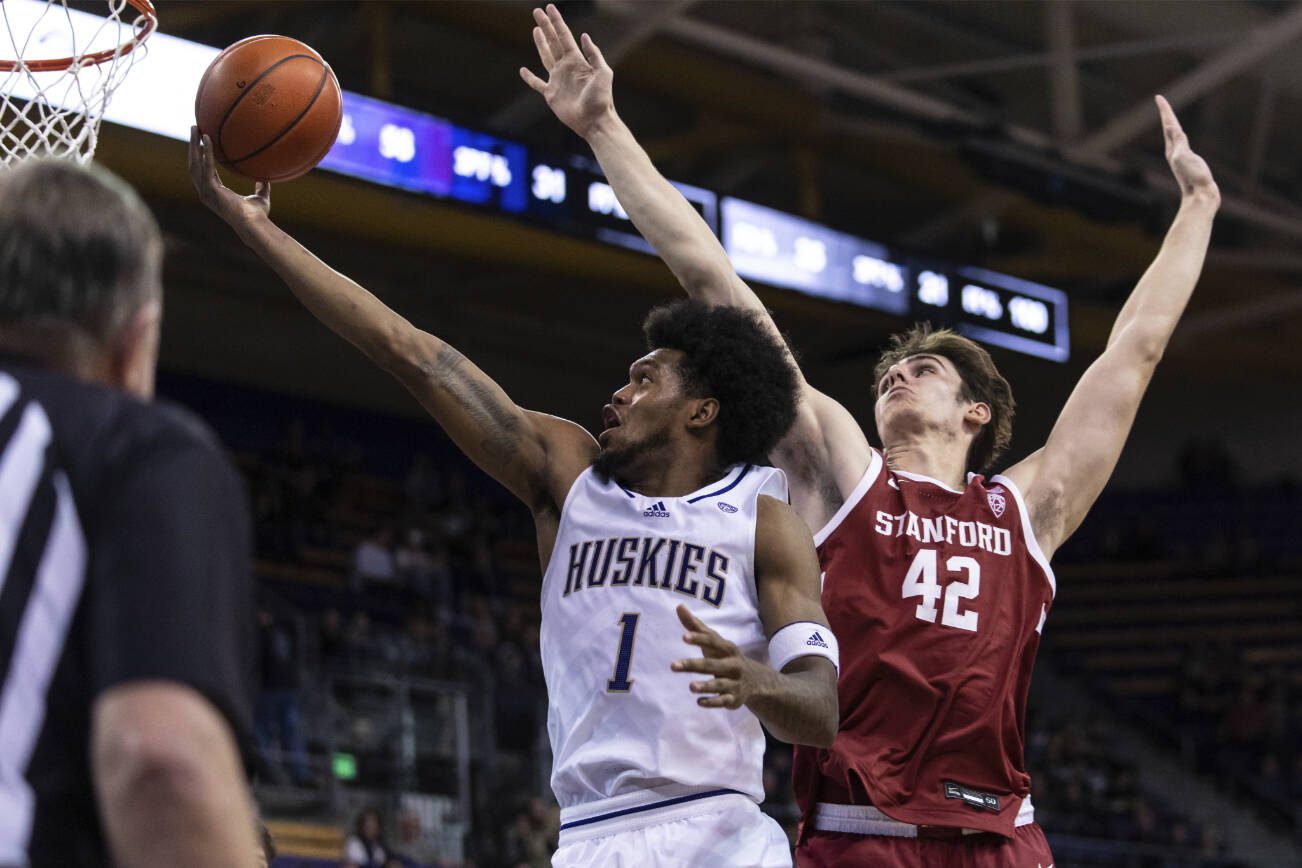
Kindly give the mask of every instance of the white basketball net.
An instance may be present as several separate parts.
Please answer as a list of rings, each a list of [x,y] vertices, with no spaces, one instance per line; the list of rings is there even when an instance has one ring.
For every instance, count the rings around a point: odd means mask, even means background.
[[[143,42],[157,25],[150,0],[106,0],[106,18],[66,8],[66,0],[0,0],[0,166],[13,164],[28,157],[50,156],[87,163],[95,153],[100,123],[109,100],[133,65],[144,55]]]

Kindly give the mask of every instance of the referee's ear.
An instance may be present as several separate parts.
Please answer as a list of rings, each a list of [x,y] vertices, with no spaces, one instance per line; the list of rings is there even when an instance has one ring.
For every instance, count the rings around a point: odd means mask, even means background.
[[[161,321],[161,302],[149,301],[134,312],[111,338],[108,348],[108,370],[110,385],[147,400],[153,398]]]

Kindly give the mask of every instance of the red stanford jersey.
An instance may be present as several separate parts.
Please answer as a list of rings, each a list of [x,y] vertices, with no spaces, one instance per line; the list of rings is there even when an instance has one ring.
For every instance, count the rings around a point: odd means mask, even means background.
[[[796,748],[793,783],[807,821],[814,803],[870,804],[896,820],[917,825],[960,827],[1012,835],[1015,826],[1030,822],[1030,779],[1024,768],[1024,727],[1026,700],[1040,633],[1056,588],[1053,574],[1033,535],[1021,494],[1008,478],[970,475],[966,489],[959,492],[926,477],[890,470],[875,449],[869,468],[844,505],[815,538],[824,578],[822,604],[840,644],[840,730],[831,749]]]

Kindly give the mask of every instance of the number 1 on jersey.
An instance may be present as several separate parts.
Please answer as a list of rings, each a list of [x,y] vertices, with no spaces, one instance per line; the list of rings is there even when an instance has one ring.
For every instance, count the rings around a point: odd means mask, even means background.
[[[630,691],[633,681],[629,679],[633,649],[633,645],[640,613],[624,613],[618,622],[622,627],[613,676],[607,683],[607,692],[625,693]]]

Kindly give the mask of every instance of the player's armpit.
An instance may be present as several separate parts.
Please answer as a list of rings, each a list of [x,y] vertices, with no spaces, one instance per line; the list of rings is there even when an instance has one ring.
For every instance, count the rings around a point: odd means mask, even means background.
[[[833,398],[805,383],[802,388],[796,421],[774,452],[774,459],[792,483],[792,504],[808,526],[812,535],[822,528],[859,483],[872,458],[872,449],[863,430],[850,412]]]
[[[1068,399],[1044,447],[1005,472],[1021,490],[1038,543],[1046,558],[1051,558],[1058,547],[1075,531],[1105,486],[1116,465],[1155,367],[1155,361],[1132,357],[1122,345],[1107,350],[1086,371]]]

